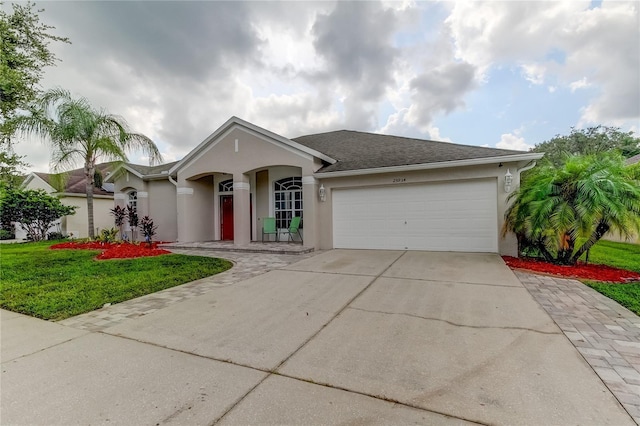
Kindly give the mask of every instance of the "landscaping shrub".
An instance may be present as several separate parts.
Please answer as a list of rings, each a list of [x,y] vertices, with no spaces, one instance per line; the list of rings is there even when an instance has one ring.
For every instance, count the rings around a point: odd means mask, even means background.
[[[152,240],[154,235],[156,235],[157,225],[155,225],[152,219],[148,216],[144,216],[140,221],[140,229],[142,232],[146,242],[151,246]]]

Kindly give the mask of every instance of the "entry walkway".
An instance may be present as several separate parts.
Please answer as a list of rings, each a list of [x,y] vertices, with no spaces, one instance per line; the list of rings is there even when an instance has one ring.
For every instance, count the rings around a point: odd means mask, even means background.
[[[126,320],[143,316],[154,312],[176,303],[202,295],[216,288],[224,287],[290,264],[314,255],[314,253],[298,254],[279,254],[223,251],[217,251],[210,249],[171,249],[172,253],[199,256],[221,258],[232,261],[234,265],[231,269],[220,274],[198,280],[158,292],[120,303],[57,322],[66,326],[89,331],[102,331]]]
[[[304,254],[313,252],[314,248],[304,246],[298,242],[252,242],[244,246],[237,246],[231,241],[204,241],[200,242],[175,242],[162,245],[160,247],[170,250],[204,250],[230,252],[255,253],[286,254]]]
[[[567,337],[638,424],[640,424],[640,317],[615,302],[576,280],[537,275],[515,270],[516,275],[531,294],[552,318]]]

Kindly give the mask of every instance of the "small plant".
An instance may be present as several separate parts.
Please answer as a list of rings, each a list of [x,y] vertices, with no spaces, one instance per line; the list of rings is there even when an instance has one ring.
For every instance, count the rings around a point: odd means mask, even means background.
[[[47,240],[62,240],[67,239],[67,236],[61,232],[51,232],[47,234]]]
[[[114,221],[120,232],[120,235],[121,239],[124,239],[123,231],[123,227],[126,215],[126,209],[120,206],[116,206],[115,208],[109,210],[114,217]]]
[[[138,228],[139,224],[139,219],[135,208],[130,207],[132,206],[127,206],[126,208],[126,212],[131,233],[131,242],[134,242],[136,239],[136,229]]]
[[[119,231],[118,228],[112,228],[110,229],[102,229],[99,236],[98,235],[97,240],[103,243],[106,243],[115,242],[118,236]]]
[[[155,225],[152,219],[148,216],[144,216],[140,221],[139,227],[142,232],[146,242],[151,246],[152,242],[153,236],[156,235],[157,225]]]

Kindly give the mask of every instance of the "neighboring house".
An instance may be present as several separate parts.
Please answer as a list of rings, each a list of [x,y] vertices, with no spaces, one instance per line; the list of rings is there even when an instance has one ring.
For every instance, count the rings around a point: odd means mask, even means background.
[[[626,158],[625,164],[630,165],[635,164],[640,162],[640,154],[639,154],[637,155],[636,155],[627,159]]]
[[[628,239],[614,232],[610,232],[603,238],[610,241],[619,242],[629,242],[637,244],[640,244],[640,236],[632,237]],[[640,154],[639,154],[629,158],[625,160],[625,164],[630,165],[640,163]]]
[[[517,255],[517,242],[512,234],[502,239],[501,232],[509,192],[519,185],[520,172],[533,166],[544,154],[463,145],[343,130],[289,139],[233,116],[179,162],[153,167],[126,164],[108,180],[115,183],[115,203],[122,206],[135,202],[140,215],[149,214],[158,226],[158,239],[180,241],[230,240],[240,246],[260,240],[263,217],[275,217],[279,228],[286,228],[293,216],[301,216],[304,245],[318,249],[344,248],[492,252]]]
[[[57,189],[56,175],[47,173],[33,172],[27,175],[21,186],[27,189],[42,189],[50,194],[58,196],[63,204],[77,207],[74,215],[65,216],[50,231],[56,231],[77,238],[88,238],[88,215],[85,188],[85,182],[84,169],[80,168],[66,173],[63,191]],[[110,212],[113,207],[113,183],[104,183],[102,188],[94,188],[94,223],[97,235],[101,229],[114,227],[114,219]],[[96,166],[105,179],[113,167],[113,163],[103,163]],[[16,238],[25,238],[24,232],[18,228]]]

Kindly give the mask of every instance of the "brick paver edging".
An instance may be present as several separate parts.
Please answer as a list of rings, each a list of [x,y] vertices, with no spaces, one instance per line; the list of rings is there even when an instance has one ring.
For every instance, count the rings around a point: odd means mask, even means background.
[[[214,276],[204,278],[133,299],[60,321],[60,324],[74,328],[92,331],[101,331],[127,320],[149,314],[172,304],[193,298],[206,293],[216,288],[227,286],[267,272],[271,270],[280,268],[314,255],[319,252],[314,252],[302,254],[289,254],[257,253],[203,250],[191,249],[172,249],[172,253],[200,256],[223,258],[233,262],[234,266],[229,270]]]
[[[567,337],[636,422],[640,425],[640,317],[617,303],[578,281],[548,276],[536,275],[522,271],[513,271],[525,287],[556,323]]]

